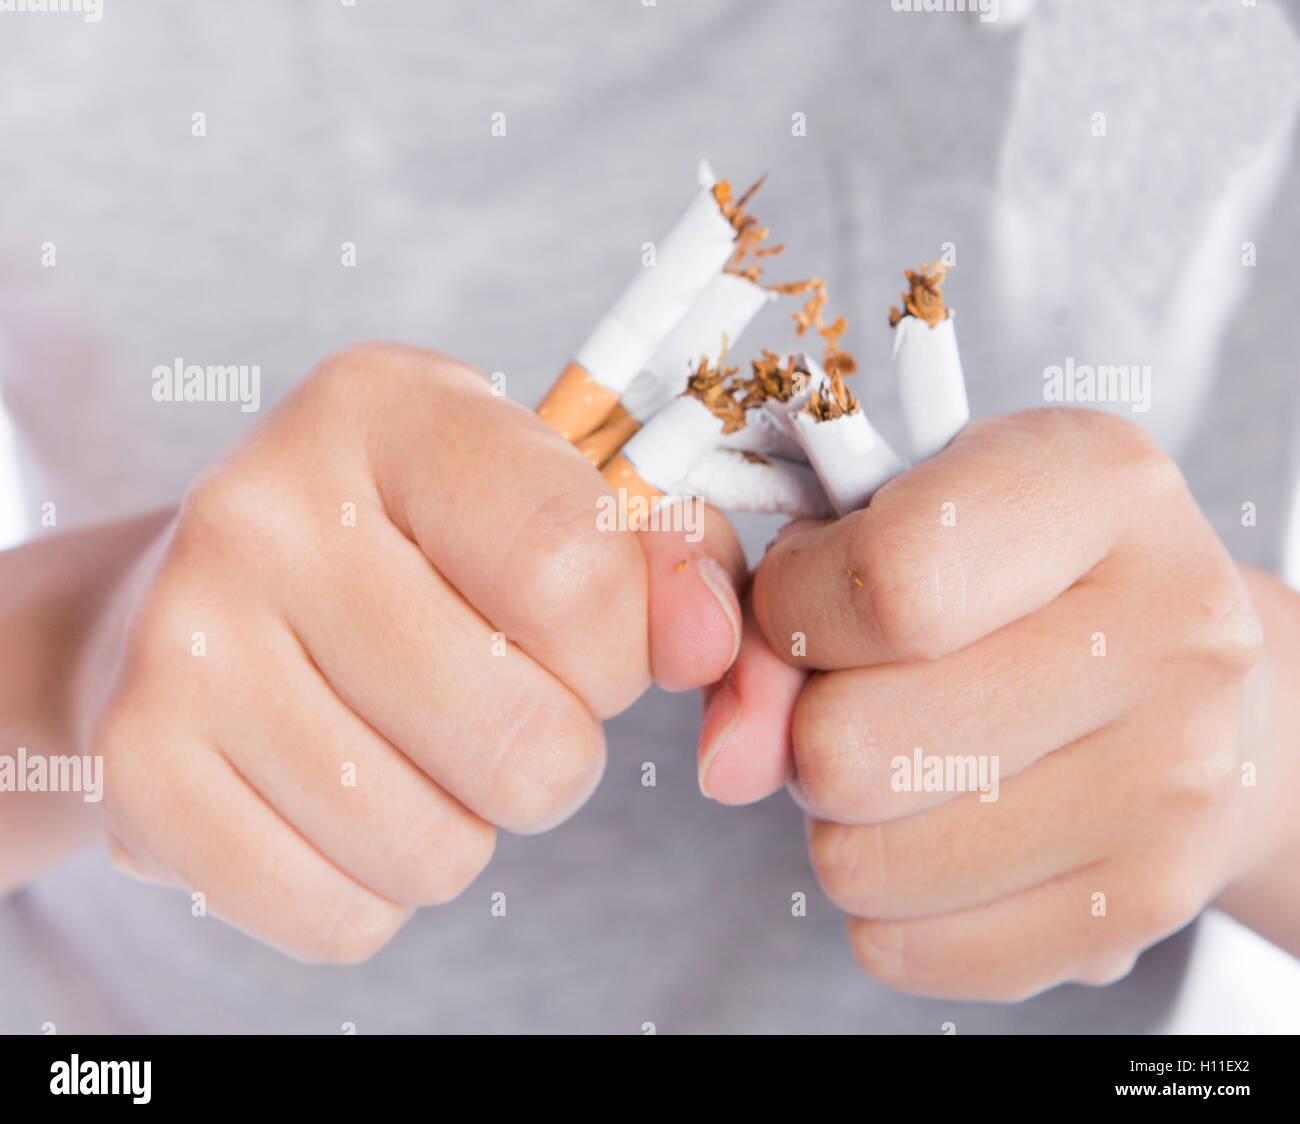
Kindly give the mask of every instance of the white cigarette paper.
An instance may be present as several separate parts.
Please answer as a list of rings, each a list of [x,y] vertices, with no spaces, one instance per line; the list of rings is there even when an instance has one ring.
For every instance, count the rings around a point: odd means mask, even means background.
[[[893,363],[900,395],[902,412],[914,458],[919,461],[934,455],[944,448],[971,419],[954,326],[954,313],[950,310],[948,316],[932,328],[926,321],[910,315],[900,318],[894,330]]]
[[[632,417],[643,424],[685,388],[688,377],[696,368],[703,355],[713,367],[719,363],[725,346],[731,350],[761,309],[778,295],[743,277],[723,272],[714,277],[657,349],[647,364],[622,394],[621,404]]]
[[[622,454],[646,483],[666,494],[680,480],[708,453],[717,446],[724,422],[697,398],[690,396],[679,396],[661,410],[622,447]]]
[[[655,265],[642,267],[573,358],[598,384],[621,396],[712,279],[718,275],[735,248],[736,230],[723,214],[711,190],[717,181],[706,162],[700,163],[699,188],[671,229],[655,246]]]
[[[764,408],[746,410],[746,425],[741,429],[721,437],[718,442],[725,448],[751,452],[766,456],[774,456],[797,462],[806,461],[803,449],[791,431],[771,412]]]
[[[672,490],[674,495],[698,496],[711,505],[726,510],[822,518],[830,513],[831,507],[816,474],[805,465],[772,458],[765,462],[756,462],[733,450],[720,449],[706,454]]]
[[[860,408],[854,412],[823,421],[801,412],[792,416],[796,434],[838,518],[866,506],[872,495],[885,483],[904,470],[904,465],[887,443],[874,429]]]

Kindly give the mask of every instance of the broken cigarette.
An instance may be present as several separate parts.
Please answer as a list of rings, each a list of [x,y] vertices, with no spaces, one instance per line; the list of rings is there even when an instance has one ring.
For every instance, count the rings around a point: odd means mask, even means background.
[[[654,263],[642,267],[580,348],[538,408],[538,414],[566,438],[576,442],[592,433],[606,420],[620,398],[699,295],[737,251],[737,238],[755,224],[743,213],[743,203],[751,193],[733,202],[727,181],[717,181],[707,163],[701,161],[698,190],[665,237],[656,245]]]
[[[676,494],[697,496],[714,507],[726,510],[821,518],[830,514],[831,508],[817,475],[805,464],[733,449],[716,449],[703,457],[673,489]]]
[[[622,447],[604,466],[602,474],[609,486],[618,494],[645,501],[638,509],[648,515],[692,468],[715,447],[729,421],[717,412],[718,401],[711,403],[700,395],[712,391],[699,387],[694,392],[690,389],[661,410]],[[702,362],[700,371],[691,381],[710,379],[720,388],[734,368],[712,368]]]
[[[885,483],[904,470],[903,463],[870,423],[856,399],[844,385],[840,373],[827,374],[809,355],[803,355],[801,363],[810,376],[810,387],[805,405],[790,416],[794,431],[838,518],[866,506],[872,495]]]
[[[739,338],[764,306],[778,296],[750,279],[725,271],[713,279],[666,338],[644,368],[625,391],[619,403],[601,427],[578,443],[579,448],[596,467],[601,467],[644,424],[683,391],[690,376],[702,359],[714,365]]]
[[[890,324],[894,327],[893,363],[898,385],[902,412],[914,458],[919,461],[939,453],[970,420],[970,412],[955,332],[953,313],[945,305],[941,288],[948,267],[939,261],[932,266],[923,265],[920,271],[905,271],[910,290],[902,295],[903,308],[890,308]]]

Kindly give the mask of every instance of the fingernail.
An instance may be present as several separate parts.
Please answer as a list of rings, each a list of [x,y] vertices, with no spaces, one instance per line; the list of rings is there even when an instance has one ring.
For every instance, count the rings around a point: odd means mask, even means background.
[[[701,748],[698,773],[699,787],[705,797],[712,799],[708,786],[708,774],[718,754],[738,725],[742,712],[740,697],[729,680],[724,680],[708,702],[702,722],[700,742]]]
[[[732,648],[726,665],[729,669],[738,655],[741,643],[742,627],[737,600],[730,576],[723,566],[714,559],[706,557],[697,562],[697,571],[706,586],[723,609],[732,628]]]

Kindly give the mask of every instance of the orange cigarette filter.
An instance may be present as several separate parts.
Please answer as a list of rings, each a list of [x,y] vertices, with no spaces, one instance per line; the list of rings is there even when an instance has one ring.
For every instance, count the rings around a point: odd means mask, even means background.
[[[640,428],[640,423],[621,406],[617,406],[610,415],[609,420],[593,433],[577,443],[579,449],[592,465],[597,468],[602,468],[606,463]]]
[[[718,181],[706,164],[701,164],[698,189],[667,235],[658,242],[654,267],[642,267],[576,353],[539,407],[538,414],[569,441],[578,443],[601,427],[610,417],[621,396],[708,285],[726,267],[738,270],[748,255],[754,257],[756,270],[760,244],[768,232],[744,209],[763,180],[734,200],[727,180]]]
[[[637,530],[664,498],[664,494],[644,480],[624,454],[619,452],[612,457],[602,470],[602,476],[621,501],[626,503],[629,525],[632,530]],[[643,500],[639,505],[629,502],[636,499]]]
[[[618,403],[618,394],[595,381],[578,363],[570,362],[548,392],[537,410],[538,415],[567,440],[576,443],[588,436],[607,418]]]

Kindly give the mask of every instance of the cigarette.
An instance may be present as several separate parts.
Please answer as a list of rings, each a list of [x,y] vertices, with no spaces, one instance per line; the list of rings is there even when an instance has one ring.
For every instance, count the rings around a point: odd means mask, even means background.
[[[609,460],[640,428],[640,422],[619,403],[613,410],[604,424],[592,433],[578,442],[577,447],[595,468],[602,468]]]
[[[672,490],[677,494],[698,496],[710,505],[727,510],[821,518],[831,514],[831,506],[816,473],[805,464],[733,449],[716,449],[703,457]]]
[[[912,452],[917,461],[928,458],[943,449],[971,418],[956,336],[953,312],[944,305],[942,285],[948,266],[937,262],[918,271],[905,271],[910,290],[902,295],[903,308],[890,308],[890,324],[894,327],[893,363],[898,385],[902,412]]]
[[[640,428],[684,390],[690,375],[702,360],[716,365],[766,304],[777,299],[777,294],[740,275],[724,271],[712,280],[625,391],[622,398],[601,427],[578,443],[579,450],[598,468],[603,466]]]
[[[871,424],[855,398],[844,385],[838,371],[828,375],[806,354],[801,360],[811,375],[811,385],[805,405],[791,416],[795,433],[838,518],[866,506],[872,495],[885,483],[903,471],[904,464]]]
[[[714,448],[725,424],[705,403],[694,397],[683,395],[672,402],[641,429],[610,459],[602,470],[605,480],[616,493],[625,488],[628,497],[640,497],[646,500],[644,511],[648,514],[695,464]]]
[[[595,431],[607,418],[622,395],[702,291],[736,253],[738,237],[754,225],[741,206],[752,192],[733,203],[727,181],[717,181],[707,163],[700,163],[698,191],[663,239],[656,246],[655,265],[642,267],[577,352],[538,408],[538,414],[570,441],[578,441]]]
[[[738,368],[701,361],[696,373],[689,378],[685,391],[651,418],[601,469],[605,480],[617,494],[624,488],[628,497],[641,497],[647,501],[643,509],[648,515],[681,478],[716,445],[720,437],[745,425],[745,414],[731,381]]]
[[[826,283],[817,277],[783,287],[784,292],[809,294],[806,303],[794,316],[800,336],[814,329],[825,343],[822,365],[806,353],[798,359],[791,357],[775,365],[769,362],[760,374],[757,364],[755,381],[764,384],[764,412],[776,427],[796,441],[816,474],[837,517],[865,506],[877,489],[904,469],[903,463],[873,427],[842,379],[858,370],[853,356],[839,346],[847,325],[842,315],[828,325],[824,318],[828,297]]]
[[[777,298],[778,294],[745,277],[724,271],[713,279],[656,351],[644,370],[630,385],[621,402],[624,409],[643,424],[683,390],[702,358],[716,365],[725,352],[734,347],[762,308]]]

